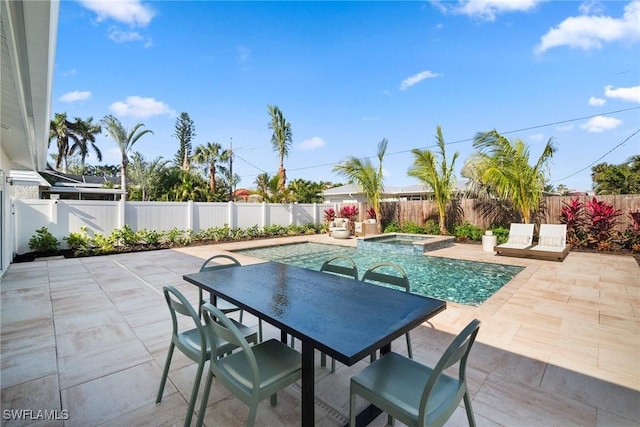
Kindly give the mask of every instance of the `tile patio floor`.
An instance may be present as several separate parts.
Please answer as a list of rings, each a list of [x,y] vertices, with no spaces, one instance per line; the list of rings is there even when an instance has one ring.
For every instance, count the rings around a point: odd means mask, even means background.
[[[67,410],[69,417],[66,421],[42,422],[38,425],[95,426],[132,426],[183,425],[196,366],[176,351],[161,405],[154,404],[170,334],[169,315],[160,289],[166,284],[174,284],[194,302],[198,299],[196,289],[182,280],[182,274],[196,271],[205,257],[248,244],[238,243],[76,259],[61,259],[11,265],[0,283],[1,369],[0,373],[2,425],[29,425],[25,420],[9,419],[7,410]],[[571,252],[563,263],[497,257],[473,245],[458,245],[432,253],[436,256],[522,265],[527,268],[479,308],[449,303],[447,310],[412,332],[415,359],[433,365],[455,334],[474,317],[482,321],[480,332],[469,359],[468,372],[473,407],[478,426],[640,426],[640,269],[632,257]],[[366,365],[364,360],[349,368],[339,364],[336,375],[316,364],[316,426],[338,426],[348,419],[348,378]],[[295,384],[281,393],[276,408],[265,401],[258,410],[257,426],[297,426],[300,422],[300,388]],[[246,407],[214,382],[205,421],[207,426],[242,426],[247,414]],[[336,241],[324,236],[286,238],[355,245],[355,240]],[[464,410],[460,407],[447,425],[467,426]],[[279,331],[265,326],[265,336],[279,338]],[[371,424],[378,427],[387,423],[384,414]],[[245,322],[254,327],[258,321],[250,316]],[[394,348],[401,353],[406,348],[401,341]],[[243,264],[258,260],[239,256]],[[262,240],[248,245],[270,243]]]

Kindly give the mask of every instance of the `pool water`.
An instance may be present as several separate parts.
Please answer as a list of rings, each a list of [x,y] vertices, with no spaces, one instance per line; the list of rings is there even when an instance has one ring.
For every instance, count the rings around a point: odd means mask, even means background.
[[[374,242],[384,244],[407,245],[411,246],[414,242],[419,241],[424,241],[429,239],[429,237],[406,236],[402,235],[395,235],[388,237],[379,237],[367,239],[367,242]]]
[[[385,262],[396,263],[404,268],[410,280],[412,292],[431,297],[473,306],[478,306],[496,292],[522,270],[522,267],[512,266],[428,256],[376,251],[357,248],[316,243],[298,243],[292,244],[240,250],[234,252],[254,257],[315,270],[319,270],[324,261],[334,256],[341,255],[351,256],[358,268],[360,278],[368,268],[378,263]]]

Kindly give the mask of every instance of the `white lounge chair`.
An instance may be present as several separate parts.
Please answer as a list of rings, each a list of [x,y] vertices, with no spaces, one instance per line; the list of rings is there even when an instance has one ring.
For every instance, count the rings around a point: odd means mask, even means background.
[[[526,256],[528,249],[532,247],[534,228],[534,224],[512,223],[510,226],[510,231],[508,236],[508,240],[506,243],[494,246],[494,250],[498,255],[517,256]]]
[[[566,243],[566,238],[567,228],[566,224],[540,224],[540,230],[538,244],[530,249],[529,252],[530,256],[535,258],[548,259],[562,261],[568,253],[568,249]]]

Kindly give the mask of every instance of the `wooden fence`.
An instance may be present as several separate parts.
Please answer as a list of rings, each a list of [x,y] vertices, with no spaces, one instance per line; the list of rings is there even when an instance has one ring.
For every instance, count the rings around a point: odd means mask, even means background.
[[[467,221],[472,224],[485,229],[493,226],[502,225],[508,228],[511,222],[521,222],[520,214],[512,208],[510,202],[504,200],[490,199],[462,199],[450,202],[447,209],[447,225],[461,224]],[[411,223],[422,225],[430,219],[438,223],[438,209],[435,201],[400,201],[396,202],[383,202],[382,206],[384,221],[384,226],[390,222],[395,222],[400,225]],[[563,204],[575,199],[583,203],[593,199],[593,196],[548,196],[543,199],[540,210],[535,218],[535,223],[560,223],[560,217]],[[635,212],[640,211],[640,194],[620,195],[596,196],[597,201],[603,201],[621,211],[621,215],[617,220],[616,230],[624,231],[631,222],[628,214],[630,210]],[[363,213],[369,208],[362,202],[359,207],[360,219],[364,218]]]

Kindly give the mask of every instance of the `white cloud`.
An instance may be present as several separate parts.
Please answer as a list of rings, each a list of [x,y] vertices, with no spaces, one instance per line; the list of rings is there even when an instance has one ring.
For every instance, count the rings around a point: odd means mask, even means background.
[[[587,123],[579,127],[589,132],[596,133],[600,133],[606,130],[617,128],[623,122],[613,117],[597,116],[590,119]]]
[[[573,124],[569,124],[567,125],[557,126],[556,129],[557,131],[564,132],[568,132],[573,130],[574,129],[574,125]]]
[[[548,31],[541,39],[540,44],[536,47],[535,52],[540,54],[554,47],[565,46],[586,50],[593,49],[600,49],[605,42],[622,41],[628,42],[640,39],[640,0],[634,0],[625,6],[624,13],[621,18],[599,15],[585,15],[567,18],[556,27]]]
[[[544,140],[544,134],[537,133],[539,134],[534,134],[530,135],[529,139],[534,142],[539,142]]]
[[[517,12],[522,12],[527,11],[535,7],[542,0],[461,0],[453,5],[436,0],[432,0],[432,4],[441,11],[445,13],[450,12],[458,14],[462,14],[477,18],[483,19],[487,21],[495,21],[497,15],[502,13]]]
[[[326,143],[322,138],[318,137],[311,137],[313,138],[306,139],[298,146],[303,150],[313,150],[324,147]]]
[[[111,27],[108,32],[108,37],[113,41],[117,43],[124,43],[129,42],[144,41],[144,47],[148,47],[152,46],[151,39],[135,31],[123,31],[115,27]]]
[[[606,102],[606,100],[601,98],[595,97],[590,97],[588,101],[588,104],[591,106],[601,106],[605,104]]]
[[[579,11],[584,15],[595,14],[599,14],[603,13],[604,9],[602,4],[598,1],[584,1],[579,7]]]
[[[638,86],[623,88],[614,88],[610,85],[605,87],[605,96],[611,98],[615,98],[640,103],[640,85]]]
[[[74,68],[75,69],[70,69],[69,71],[63,72],[62,71],[61,76],[67,77],[68,76],[75,76],[77,72],[78,71]]]
[[[137,0],[110,0],[106,1],[90,0],[80,0],[79,2],[86,8],[96,13],[98,23],[110,19],[122,23],[127,24],[133,27],[146,27],[151,21],[156,13],[148,4],[144,4]]]
[[[400,89],[402,91],[406,90],[411,87],[425,79],[438,77],[439,75],[438,73],[434,73],[428,70],[426,70],[407,78],[401,82]]]
[[[92,92],[88,91],[73,91],[62,95],[59,99],[60,102],[67,102],[69,103],[78,101],[82,101],[90,98]]]
[[[162,115],[173,116],[177,113],[162,101],[157,101],[153,98],[145,98],[137,96],[130,96],[124,101],[118,101],[110,105],[109,110],[118,116],[124,117],[145,118]]]

